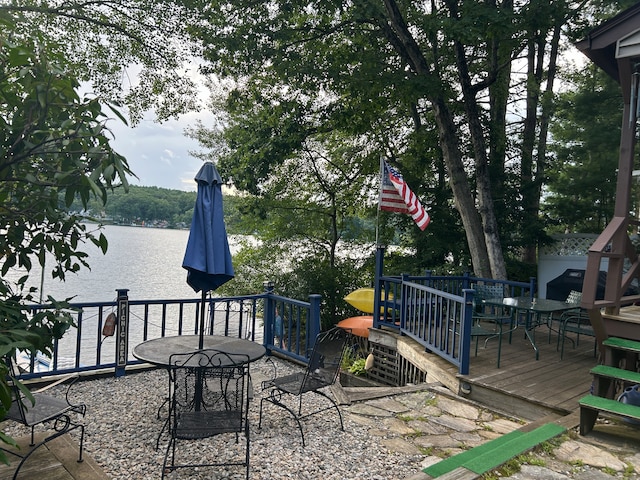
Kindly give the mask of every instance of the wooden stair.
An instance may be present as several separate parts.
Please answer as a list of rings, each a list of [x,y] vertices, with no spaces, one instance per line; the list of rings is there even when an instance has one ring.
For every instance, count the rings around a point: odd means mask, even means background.
[[[640,355],[640,342],[614,337],[610,337],[603,342],[605,364],[594,367],[591,371],[594,380],[592,394],[584,397],[579,401],[580,407],[580,435],[586,435],[592,430],[599,415],[602,412],[627,419],[640,420],[640,407],[620,402],[615,399],[615,382],[621,382],[624,386],[636,384],[640,384],[640,372],[619,368],[620,360],[633,358]],[[626,363],[635,366],[635,361]]]

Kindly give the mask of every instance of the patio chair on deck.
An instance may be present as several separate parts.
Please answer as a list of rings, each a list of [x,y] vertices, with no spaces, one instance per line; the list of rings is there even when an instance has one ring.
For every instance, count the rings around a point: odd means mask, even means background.
[[[564,353],[564,349],[565,339],[568,338],[573,343],[574,347],[579,346],[580,336],[585,335],[591,337],[595,337],[595,333],[591,324],[587,311],[581,307],[563,312],[559,319],[558,336],[558,342],[557,349],[560,349],[562,360]],[[569,295],[566,301],[568,303],[578,303],[581,301],[582,293],[577,291],[572,290]],[[575,339],[567,337],[567,333],[571,333],[575,334]],[[594,357],[596,354],[597,343],[594,342]]]
[[[248,413],[249,409],[249,358],[244,355],[233,355],[213,350],[200,350],[194,353],[182,354],[175,354],[170,357],[170,412],[169,430],[170,438],[163,463],[162,478],[175,469],[226,466],[245,466],[247,480],[249,475],[250,442]],[[214,454],[211,448],[197,452],[197,447],[203,445],[198,442],[193,442],[185,449],[187,441],[199,441],[223,434],[234,434],[235,443],[239,442],[241,433],[244,437],[244,454],[239,456],[235,449],[217,449]],[[179,443],[184,462],[176,463],[176,453]]]
[[[558,334],[557,341],[557,349],[560,349],[560,340],[562,319],[568,312],[574,313],[579,312],[581,308],[577,308],[559,313],[557,312],[553,312],[547,315],[546,322],[548,329],[548,340],[551,344],[552,332],[556,332]],[[571,290],[567,297],[564,301],[567,303],[580,303],[582,295],[581,291]],[[554,328],[554,324],[558,324],[556,328]]]
[[[16,479],[20,470],[30,456],[40,447],[60,436],[77,429],[80,429],[79,451],[78,462],[83,462],[84,424],[80,423],[79,417],[84,417],[86,413],[86,404],[72,404],[69,398],[71,387],[80,378],[78,374],[67,375],[56,379],[40,389],[31,391],[24,385],[19,383],[15,378],[19,373],[13,361],[5,359],[5,363],[10,372],[9,383],[11,390],[12,402],[5,418],[19,423],[30,428],[30,450],[23,452],[19,452],[13,449],[0,448],[11,455],[21,458],[12,478]],[[45,393],[49,389],[69,381],[65,396],[60,397]],[[35,442],[35,429],[40,426],[48,427],[48,431],[42,440]]]
[[[502,340],[502,336],[507,333],[511,334],[513,330],[513,319],[510,312],[505,308],[497,306],[483,304],[483,300],[498,298],[502,299],[504,296],[504,287],[501,285],[479,285],[477,284],[472,287],[475,291],[473,299],[473,323],[471,331],[471,337],[476,339],[475,354],[477,357],[478,351],[479,338],[484,338],[485,348],[489,340],[496,337],[498,342],[497,349],[497,368],[500,367]]]
[[[336,327],[317,336],[306,371],[279,377],[275,374],[273,379],[262,382],[262,391],[268,390],[261,400],[259,427],[261,429],[264,401],[268,402],[283,408],[290,413],[297,423],[301,434],[303,447],[306,445],[301,420],[311,416],[335,408],[340,421],[341,430],[344,430],[343,420],[337,403],[321,389],[333,385],[338,375],[349,333],[344,329]],[[309,394],[318,394],[330,402],[328,406],[310,411],[303,411],[303,400]],[[287,396],[297,397],[297,407],[288,406],[284,400]]]

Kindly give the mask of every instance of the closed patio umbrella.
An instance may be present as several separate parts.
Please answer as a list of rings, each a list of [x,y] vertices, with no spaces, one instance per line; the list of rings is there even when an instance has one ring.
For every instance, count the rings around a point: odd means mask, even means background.
[[[221,188],[222,180],[217,170],[212,162],[206,162],[195,176],[197,184],[197,194],[191,227],[182,266],[187,270],[187,283],[197,292],[202,292],[202,305],[200,315],[199,336],[199,348],[203,347],[205,305],[207,292],[214,290],[234,277],[234,273],[223,215],[223,205]]]

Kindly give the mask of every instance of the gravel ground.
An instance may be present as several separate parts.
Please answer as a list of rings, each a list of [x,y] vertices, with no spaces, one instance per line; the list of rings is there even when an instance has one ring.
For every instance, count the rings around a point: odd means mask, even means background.
[[[272,376],[272,365],[262,360],[251,365],[255,396],[250,406],[251,439],[250,479],[322,479],[327,480],[364,479],[379,480],[407,478],[419,471],[423,455],[411,456],[390,452],[383,446],[379,436],[372,437],[367,434],[367,427],[354,422],[343,410],[345,432],[340,430],[337,416],[329,411],[312,417],[303,422],[307,447],[303,449],[298,427],[284,410],[269,404],[265,405],[262,429],[258,429],[259,410],[261,394],[259,387],[261,381]],[[156,441],[166,415],[166,408],[161,410],[161,419],[157,418],[158,409],[168,392],[168,375],[163,369],[128,374],[119,378],[112,377],[79,382],[72,388],[72,398],[87,405],[85,449],[113,480],[159,479],[168,438],[165,434],[160,441],[160,448],[156,450]],[[224,435],[206,441],[201,445],[189,441],[188,453],[201,459],[208,455],[231,454],[244,445],[243,439],[236,446],[233,436]],[[180,472],[179,479],[244,479],[243,467],[233,467],[226,470],[216,467],[188,475],[186,471]],[[276,359],[278,374],[285,374],[295,370],[297,366]],[[25,430],[7,423],[4,432],[16,436],[26,434]],[[307,400],[325,402],[318,395],[310,395]]]

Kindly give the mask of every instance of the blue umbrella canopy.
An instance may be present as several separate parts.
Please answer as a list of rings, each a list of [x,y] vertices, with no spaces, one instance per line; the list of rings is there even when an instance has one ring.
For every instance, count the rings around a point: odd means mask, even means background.
[[[223,204],[221,188],[222,180],[217,170],[212,162],[206,162],[195,176],[197,184],[197,195],[190,232],[182,265],[187,271],[187,283],[197,292],[202,291],[203,293],[214,290],[234,277],[234,272],[223,215]]]

